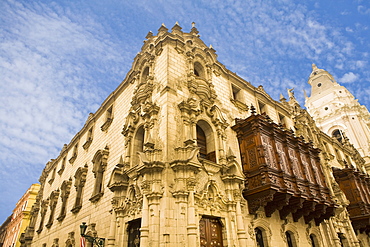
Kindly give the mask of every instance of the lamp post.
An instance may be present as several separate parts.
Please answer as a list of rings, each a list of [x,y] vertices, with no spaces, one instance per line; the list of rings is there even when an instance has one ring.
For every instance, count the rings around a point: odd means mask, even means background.
[[[86,238],[88,242],[92,243],[92,246],[94,246],[94,244],[99,247],[104,247],[105,242],[105,238],[102,238],[90,236],[85,234],[86,232],[87,227],[86,222],[82,222],[82,224],[80,226],[80,231],[81,237],[82,237]]]

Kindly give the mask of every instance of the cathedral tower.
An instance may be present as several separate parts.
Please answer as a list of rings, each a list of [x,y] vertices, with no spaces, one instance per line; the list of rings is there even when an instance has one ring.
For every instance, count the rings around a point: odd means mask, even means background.
[[[308,82],[311,86],[311,93],[310,97],[306,97],[306,104],[307,110],[314,119],[321,130],[330,136],[334,137],[341,143],[348,141],[355,146],[360,153],[365,159],[367,164],[366,168],[369,173],[370,169],[370,115],[366,107],[360,104],[356,98],[343,86],[339,85],[331,74],[323,69],[319,69],[314,63],[312,66],[312,72],[309,78]]]

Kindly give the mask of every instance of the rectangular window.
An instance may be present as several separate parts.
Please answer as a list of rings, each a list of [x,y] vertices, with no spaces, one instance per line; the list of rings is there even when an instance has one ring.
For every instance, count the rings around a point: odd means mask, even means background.
[[[278,115],[279,119],[279,123],[283,125],[285,128],[286,126],[285,116],[279,113]]]
[[[55,178],[56,168],[54,168],[51,174],[51,177],[48,182],[50,184],[52,184]]]
[[[78,143],[76,143],[73,150],[72,156],[69,160],[69,164],[70,162],[71,164],[75,161],[77,157]]]
[[[242,96],[241,94],[241,90],[233,85],[232,86],[232,96],[234,100],[242,101],[241,100]]]
[[[104,123],[101,127],[102,132],[103,131],[106,131],[108,129],[111,124],[113,120],[113,106],[110,106],[106,112],[106,119]]]
[[[86,141],[83,145],[83,148],[86,149],[91,145],[93,138],[93,127],[92,127],[88,130],[87,134]]]
[[[262,103],[263,102],[258,101],[258,105],[260,113],[261,114],[266,113],[267,115],[267,108],[266,104]]]
[[[59,168],[58,173],[60,176],[63,172],[65,168],[66,158],[65,156],[62,161],[60,169]]]

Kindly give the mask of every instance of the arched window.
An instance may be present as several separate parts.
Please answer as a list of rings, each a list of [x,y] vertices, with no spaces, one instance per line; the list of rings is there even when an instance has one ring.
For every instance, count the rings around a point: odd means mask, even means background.
[[[206,137],[204,132],[201,127],[200,128],[197,124],[196,128],[197,136],[197,142],[199,149],[200,147],[199,153],[201,158],[206,159],[207,159],[207,148]]]
[[[199,151],[200,157],[200,158],[209,160],[215,162],[216,162],[215,143],[213,132],[210,126],[204,121],[199,121],[197,125],[196,124],[197,140],[197,144],[200,149]]]
[[[342,142],[343,141],[344,133],[342,130],[337,129],[332,132],[332,137],[336,138],[339,142]]]
[[[141,151],[143,151],[144,141],[144,137],[145,131],[142,125],[137,131],[135,136],[134,143],[134,147],[135,151],[143,152]]]
[[[144,139],[145,131],[143,126],[140,126],[136,132],[133,142],[132,163],[133,161],[132,165],[134,166],[138,164],[139,162],[139,160],[137,152],[143,152],[144,148]]]
[[[287,246],[290,247],[295,247],[297,246],[295,241],[294,234],[292,232],[288,231],[285,232],[287,242]]]
[[[146,82],[147,78],[148,80],[149,72],[149,67],[146,67],[143,71],[141,76],[141,80],[142,84],[144,82]]]
[[[194,65],[194,73],[197,77],[201,77],[204,78],[205,76],[204,70],[202,65],[198,62],[195,62]]]
[[[266,238],[265,235],[264,230],[258,227],[256,228],[255,229],[255,235],[256,239],[257,247],[267,247],[267,242],[265,238]]]
[[[311,246],[314,247],[319,247],[318,241],[316,235],[312,234],[310,234]]]

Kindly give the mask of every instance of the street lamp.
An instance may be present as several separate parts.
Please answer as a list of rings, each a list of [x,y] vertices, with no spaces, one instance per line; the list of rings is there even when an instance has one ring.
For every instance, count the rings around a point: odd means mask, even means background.
[[[94,246],[94,244],[99,247],[104,247],[105,242],[105,238],[102,238],[90,236],[85,234],[86,232],[87,227],[86,222],[82,222],[82,224],[80,226],[80,233],[82,237],[86,238],[88,242],[92,243],[92,246]]]

